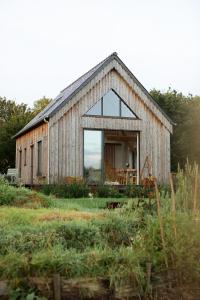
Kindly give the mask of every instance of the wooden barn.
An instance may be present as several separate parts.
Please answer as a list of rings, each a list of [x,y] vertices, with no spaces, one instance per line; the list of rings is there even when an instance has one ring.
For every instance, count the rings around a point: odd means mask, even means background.
[[[141,173],[146,176],[150,173],[161,182],[167,182],[170,170],[170,136],[173,124],[170,119],[155,102],[147,91],[120,59],[117,53],[113,53],[70,85],[61,91],[59,95],[41,112],[26,125],[21,131],[16,134],[16,167],[23,184],[58,183],[65,182],[68,177],[84,178],[90,183],[105,182],[109,184],[126,184],[130,182],[139,184]]]

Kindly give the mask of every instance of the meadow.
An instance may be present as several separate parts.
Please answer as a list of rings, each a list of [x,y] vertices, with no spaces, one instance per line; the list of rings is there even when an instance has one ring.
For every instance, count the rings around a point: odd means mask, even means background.
[[[34,291],[34,299],[41,297],[50,298],[35,287],[29,286],[27,278],[50,278],[54,274],[58,274],[67,280],[92,280],[103,279],[107,290],[114,299],[140,299],[153,299],[156,293],[167,292],[171,284],[172,299],[179,299],[183,298],[194,290],[197,291],[200,281],[200,265],[199,261],[200,253],[200,176],[196,165],[192,167],[187,165],[185,170],[179,171],[169,192],[156,190],[156,196],[151,205],[146,205],[149,200],[144,198],[138,205],[138,199],[120,198],[92,198],[60,199],[23,188],[17,188],[10,186],[2,180],[0,186],[0,280],[7,280],[11,290],[11,294],[20,288],[20,293],[29,293]],[[113,210],[106,209],[107,201],[120,201],[123,205]],[[95,299],[95,290],[88,289],[83,295],[82,299]],[[26,299],[26,296],[19,298],[19,292],[15,299]]]

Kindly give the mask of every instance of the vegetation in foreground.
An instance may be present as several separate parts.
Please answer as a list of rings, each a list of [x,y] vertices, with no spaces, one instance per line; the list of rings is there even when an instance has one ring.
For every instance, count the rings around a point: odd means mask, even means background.
[[[200,177],[197,166],[192,167],[188,165],[184,171],[179,170],[175,182],[176,193],[167,194],[161,192],[154,201],[156,209],[149,207],[142,202],[138,207],[138,199],[130,199],[123,207],[112,210],[102,209],[101,203],[108,199],[68,199],[58,200],[35,193],[47,202],[48,206],[41,206],[34,209],[16,206],[1,206],[0,211],[0,280],[8,279],[12,287],[21,286],[27,277],[50,277],[56,272],[69,279],[76,278],[102,278],[106,279],[110,288],[115,291],[121,289],[127,290],[127,286],[135,289],[140,296],[151,295],[156,284],[164,277],[166,282],[171,270],[175,272],[179,287],[193,286],[200,283],[200,270],[198,261],[200,254],[200,225],[199,221],[200,197]],[[1,200],[7,197],[8,188],[1,181],[0,190]],[[147,275],[147,265],[150,273]],[[96,204],[92,206],[93,200]]]

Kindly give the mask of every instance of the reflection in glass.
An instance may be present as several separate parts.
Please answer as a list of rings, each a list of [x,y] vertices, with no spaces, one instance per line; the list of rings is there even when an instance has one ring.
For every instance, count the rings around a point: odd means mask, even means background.
[[[90,108],[86,115],[97,116],[104,116],[128,118],[137,118],[136,116],[131,110],[122,100],[113,90],[110,90],[107,94],[102,97],[92,108]]]
[[[111,90],[103,97],[103,115],[106,116],[119,116],[120,114],[120,100],[118,96]]]
[[[127,106],[128,105],[125,105],[121,100],[121,117],[126,117],[135,118],[136,117],[133,113]]]
[[[101,179],[101,169],[102,149],[102,132],[97,130],[84,130],[84,176],[86,177],[87,181],[91,183],[94,182],[99,182]]]
[[[85,114],[88,115],[101,115],[101,100],[100,100]]]

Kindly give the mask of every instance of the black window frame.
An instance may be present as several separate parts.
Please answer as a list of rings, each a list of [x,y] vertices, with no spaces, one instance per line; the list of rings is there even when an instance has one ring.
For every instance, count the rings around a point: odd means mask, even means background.
[[[39,140],[37,143],[37,176],[42,176],[43,166],[43,145],[42,140]],[[41,153],[38,152],[41,150]]]
[[[28,165],[27,164],[27,148],[25,146],[24,151],[24,166]]]
[[[103,101],[104,103],[103,99],[106,94],[100,98],[101,99],[97,101],[88,111],[88,112],[86,112],[85,116],[102,117],[104,117],[109,118],[107,117],[114,118],[131,119],[136,120],[134,119],[139,119],[138,117],[132,110],[123,100],[113,89],[111,89],[107,92],[112,91],[119,99],[119,115],[114,116],[112,115],[104,115],[103,112]],[[88,114],[89,110],[90,111],[92,107],[93,107],[100,101],[101,103],[101,114],[98,115]],[[134,116],[135,117],[130,117],[130,116],[128,117],[122,116],[122,110],[121,106],[122,107],[121,103],[123,103],[131,112]]]

